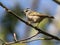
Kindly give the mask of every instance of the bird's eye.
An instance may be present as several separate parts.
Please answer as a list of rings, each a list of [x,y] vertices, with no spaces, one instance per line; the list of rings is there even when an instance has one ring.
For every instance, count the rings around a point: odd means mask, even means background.
[[[28,10],[24,11],[27,12],[28,12]]]

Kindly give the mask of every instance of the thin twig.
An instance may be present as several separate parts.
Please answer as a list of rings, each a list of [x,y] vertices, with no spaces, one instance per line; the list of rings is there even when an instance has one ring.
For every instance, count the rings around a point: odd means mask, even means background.
[[[27,25],[35,29],[41,33],[52,38],[56,40],[59,40],[60,42],[60,38],[56,36],[50,34],[34,26],[27,22],[22,19],[21,18],[21,17],[17,15],[6,7],[0,2],[0,6],[4,8],[7,12],[11,14],[21,21],[25,23]]]
[[[19,40],[11,42],[5,42],[4,45],[6,45],[18,43],[29,43],[33,41],[42,40],[52,40],[52,38],[38,38],[40,39],[29,40],[25,41],[27,40]]]
[[[4,45],[6,45],[18,43],[20,42],[21,43],[28,43],[33,41],[42,40],[52,40],[52,38],[38,38],[40,39],[36,39],[27,41],[23,40],[25,41],[21,40],[19,40],[11,42],[5,42]]]
[[[41,38],[37,39],[31,40],[24,42],[21,43],[29,43],[34,41],[43,40],[52,40],[52,38]]]

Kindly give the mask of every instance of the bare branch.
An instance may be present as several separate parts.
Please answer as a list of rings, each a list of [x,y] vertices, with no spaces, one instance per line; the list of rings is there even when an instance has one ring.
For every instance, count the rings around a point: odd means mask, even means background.
[[[30,40],[25,42],[21,42],[23,43],[27,43],[40,40],[52,40],[52,38],[37,38],[39,39]]]
[[[60,0],[52,0],[55,2],[60,5]]]
[[[5,45],[10,45],[8,44],[12,45],[10,44],[21,43],[27,43],[39,40],[52,40],[52,38],[37,38],[39,39],[29,40],[19,40],[11,42],[6,42],[2,44]]]

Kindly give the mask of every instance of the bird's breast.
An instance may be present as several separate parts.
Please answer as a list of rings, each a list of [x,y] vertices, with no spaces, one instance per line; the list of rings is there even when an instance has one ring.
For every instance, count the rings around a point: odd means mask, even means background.
[[[28,16],[28,18],[37,19],[41,17],[35,16]]]

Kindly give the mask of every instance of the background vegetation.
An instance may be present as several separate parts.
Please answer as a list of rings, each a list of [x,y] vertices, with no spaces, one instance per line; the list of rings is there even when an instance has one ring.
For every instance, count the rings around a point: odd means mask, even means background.
[[[57,36],[60,37],[59,33],[60,35],[60,20],[59,22],[60,18],[60,12],[59,14],[60,10],[60,5],[59,5],[53,1],[51,0],[28,0],[30,1],[26,0],[0,0],[0,2],[1,2],[8,8],[14,12],[21,17],[21,18],[26,20],[26,16],[22,13],[20,12],[27,8],[32,8],[30,9],[34,10],[38,12],[42,12],[41,13],[50,15],[55,17],[56,18],[52,21],[48,19],[44,19],[39,25],[39,29],[40,28],[49,33]],[[0,6],[0,39],[4,40],[5,41],[10,42],[14,41],[13,35],[14,31],[17,35],[17,39],[20,40],[30,37],[35,34],[37,33],[37,31],[28,26],[22,22],[20,21],[16,18],[10,14],[8,13]],[[53,40],[36,40],[38,41],[34,41],[27,43],[21,43],[11,44],[14,45],[33,45],[31,44],[36,45],[59,45],[60,44],[59,41]],[[34,39],[41,37],[47,37],[41,34],[33,38]],[[2,42],[0,40],[0,45],[1,45]]]

